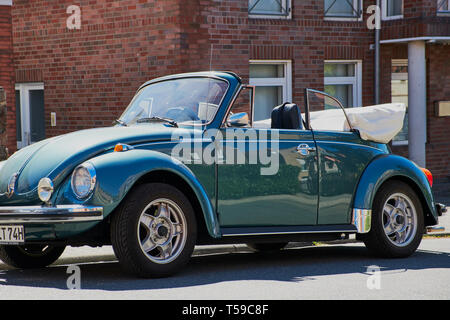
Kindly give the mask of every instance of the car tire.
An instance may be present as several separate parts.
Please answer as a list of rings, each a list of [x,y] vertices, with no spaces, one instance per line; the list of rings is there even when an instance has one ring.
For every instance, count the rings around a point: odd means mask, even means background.
[[[53,263],[61,256],[65,249],[65,246],[36,245],[26,245],[22,246],[16,245],[0,245],[0,259],[6,264],[15,268],[25,269],[42,268],[47,266]]]
[[[278,251],[282,249],[289,243],[286,242],[282,242],[284,243],[247,243],[246,245],[251,249],[257,252],[271,252]]]
[[[112,218],[111,225],[111,239],[113,248],[120,265],[128,272],[139,277],[148,278],[166,277],[180,271],[187,263],[191,256],[195,246],[197,235],[197,227],[195,214],[189,201],[183,193],[171,185],[160,183],[148,183],[136,187],[123,202]]]
[[[400,181],[393,181],[383,185],[377,193],[374,199],[372,211],[371,230],[366,234],[361,234],[359,238],[363,241],[370,252],[376,256],[388,258],[400,258],[407,257],[413,254],[420,244],[423,235],[424,225],[424,218],[422,206],[415,191],[408,185]]]

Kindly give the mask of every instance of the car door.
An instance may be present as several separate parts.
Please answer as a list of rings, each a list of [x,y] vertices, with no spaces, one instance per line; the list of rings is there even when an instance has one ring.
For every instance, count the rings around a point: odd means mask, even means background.
[[[224,146],[222,152],[218,154],[217,172],[218,196],[218,211],[221,227],[245,227],[313,225],[317,224],[318,184],[317,160],[312,132],[308,130],[262,129],[248,128],[231,128],[220,128],[221,145]]]
[[[370,161],[378,154],[383,152],[374,145],[361,139],[358,133],[352,129],[342,104],[336,99],[322,92],[307,89],[307,100],[311,127],[313,131],[317,149],[319,176],[319,194],[318,225],[327,225],[350,224],[353,196],[357,187],[360,176]],[[325,116],[323,111],[328,109],[327,114],[332,114]]]

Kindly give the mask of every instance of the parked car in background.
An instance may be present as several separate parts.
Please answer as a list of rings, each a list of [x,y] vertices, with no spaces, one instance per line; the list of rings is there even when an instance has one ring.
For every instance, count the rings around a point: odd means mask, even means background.
[[[0,164],[0,259],[12,266],[20,268],[43,267],[57,260],[66,246],[93,246],[112,245],[120,264],[129,272],[142,277],[163,277],[182,270],[197,244],[246,243],[256,250],[282,249],[289,241],[342,239],[355,234],[373,253],[388,257],[407,257],[416,250],[427,226],[437,225],[441,207],[433,201],[431,174],[407,159],[391,153],[387,144],[362,138],[364,127],[352,127],[349,116],[335,98],[315,90],[306,90],[303,112],[296,104],[286,103],[275,108],[265,126],[253,121],[254,88],[245,84],[232,72],[199,72],[167,76],[152,80],[142,85],[122,115],[113,127],[84,130],[47,139],[22,149]],[[313,128],[314,119],[324,120],[327,109],[331,109],[333,130]],[[324,114],[314,117],[315,110]],[[338,118],[342,125],[335,126]]]

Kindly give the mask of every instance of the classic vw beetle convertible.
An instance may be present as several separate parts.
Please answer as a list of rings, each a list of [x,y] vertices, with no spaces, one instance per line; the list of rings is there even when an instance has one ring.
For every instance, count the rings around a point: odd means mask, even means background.
[[[84,130],[46,139],[22,149],[0,164],[0,259],[9,265],[20,268],[44,267],[56,261],[66,246],[93,246],[112,245],[119,262],[128,271],[140,277],[159,277],[171,275],[184,267],[197,244],[246,243],[255,250],[273,250],[283,248],[288,242],[302,240],[335,240],[355,235],[375,254],[390,257],[407,257],[415,251],[427,226],[437,225],[441,209],[433,200],[430,174],[405,158],[391,154],[387,144],[363,136],[364,126],[357,127],[351,123],[350,115],[335,98],[319,91],[306,89],[303,111],[293,102],[274,107],[269,120],[253,119],[254,87],[243,84],[238,76],[230,72],[197,72],[168,76],[152,80],[142,85],[123,114],[112,127]],[[323,123],[329,123],[333,128],[322,127]],[[326,114],[332,114],[331,120],[327,122]]]

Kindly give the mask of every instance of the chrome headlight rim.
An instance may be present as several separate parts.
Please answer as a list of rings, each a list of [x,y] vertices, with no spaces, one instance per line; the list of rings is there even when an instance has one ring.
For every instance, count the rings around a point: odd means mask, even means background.
[[[45,178],[40,179],[38,186],[38,196],[40,200],[46,203],[50,201],[54,191],[54,186],[52,180],[49,178],[45,177]]]
[[[71,178],[71,185],[72,191],[78,200],[85,200],[92,195],[94,189],[96,185],[97,178],[96,177],[96,172],[95,168],[91,163],[87,162],[85,162],[78,166],[74,169]],[[90,182],[88,190],[83,194],[79,194],[77,191],[77,186],[75,185],[76,177],[77,172],[82,169],[86,170],[89,174],[90,178]]]

